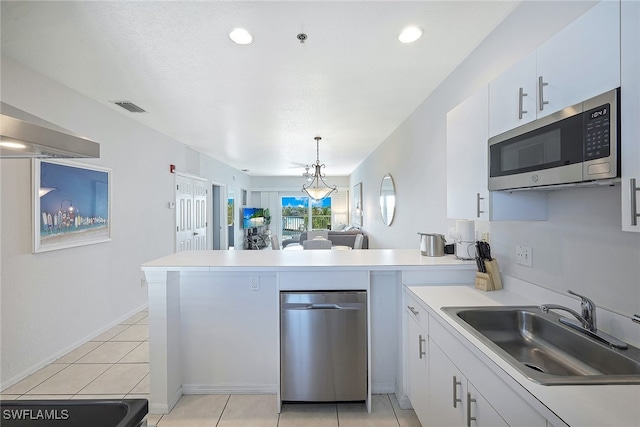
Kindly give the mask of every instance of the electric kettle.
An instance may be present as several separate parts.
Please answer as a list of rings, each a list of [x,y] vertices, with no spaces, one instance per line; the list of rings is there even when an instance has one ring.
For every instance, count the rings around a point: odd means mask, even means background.
[[[446,241],[445,236],[441,234],[431,233],[422,233],[418,232],[417,234],[421,236],[420,239],[420,248],[421,254],[425,256],[436,257],[444,256],[444,249]]]

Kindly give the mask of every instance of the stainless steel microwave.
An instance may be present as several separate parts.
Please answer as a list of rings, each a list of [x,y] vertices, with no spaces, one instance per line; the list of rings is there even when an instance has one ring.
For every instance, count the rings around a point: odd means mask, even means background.
[[[620,89],[618,88],[496,136],[489,139],[489,190],[505,190],[578,183],[620,177],[619,112]]]

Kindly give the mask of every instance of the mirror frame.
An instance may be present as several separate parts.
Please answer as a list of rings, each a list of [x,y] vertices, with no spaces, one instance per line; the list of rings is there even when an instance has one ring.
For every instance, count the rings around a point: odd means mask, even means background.
[[[383,177],[380,187],[380,211],[383,224],[387,226],[390,226],[394,220],[396,207],[396,189],[395,182],[391,174],[387,173]],[[393,203],[389,209],[388,200],[392,195]],[[390,189],[389,186],[389,181],[390,183]]]

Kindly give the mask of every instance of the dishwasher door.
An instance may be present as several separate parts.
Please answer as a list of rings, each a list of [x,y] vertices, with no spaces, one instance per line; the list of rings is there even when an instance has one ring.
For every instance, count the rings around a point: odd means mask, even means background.
[[[286,401],[324,402],[331,401],[361,401],[367,399],[367,291],[328,291],[324,292],[280,292],[281,326],[281,400]]]

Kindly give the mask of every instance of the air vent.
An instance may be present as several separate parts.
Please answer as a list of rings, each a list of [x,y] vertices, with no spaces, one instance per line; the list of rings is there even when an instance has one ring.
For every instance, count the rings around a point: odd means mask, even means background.
[[[130,112],[138,113],[142,113],[146,112],[146,111],[133,103],[129,101],[114,101],[115,104],[129,111]]]

